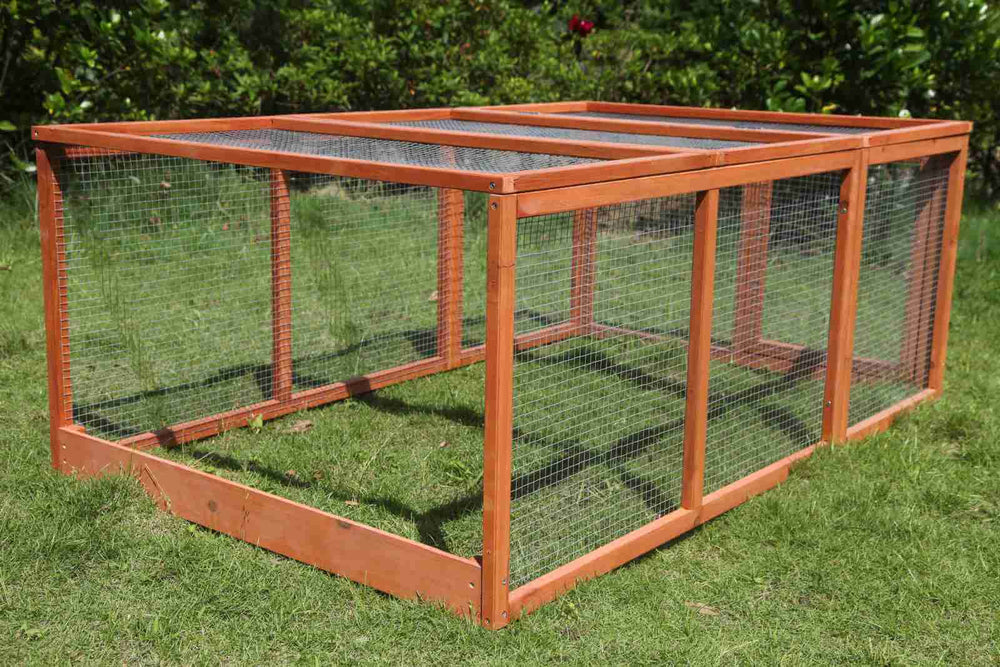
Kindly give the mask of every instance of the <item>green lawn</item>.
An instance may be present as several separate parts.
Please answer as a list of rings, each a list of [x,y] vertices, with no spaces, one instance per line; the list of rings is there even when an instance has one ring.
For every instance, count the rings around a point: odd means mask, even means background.
[[[29,189],[16,189],[0,214],[0,284],[0,650],[9,662],[248,663],[494,663],[502,661],[637,664],[746,662],[757,663],[980,664],[1000,660],[1000,539],[996,531],[1000,508],[1000,421],[993,398],[1000,389],[1000,237],[997,211],[970,204],[963,226],[945,397],[861,445],[823,451],[795,471],[787,483],[659,550],[556,601],[498,633],[487,633],[429,605],[400,601],[160,513],[129,479],[75,482],[49,470],[39,253]],[[117,200],[79,200],[77,207],[122,211],[161,206],[133,231],[147,254],[136,258],[136,275],[102,271],[102,254],[81,251],[81,291],[113,316],[79,333],[93,347],[73,349],[95,365],[80,380],[89,404],[120,427],[165,422],[193,409],[229,409],[234,401],[259,400],[269,347],[267,257],[259,238],[267,213],[252,182],[223,182],[239,210],[167,206],[162,189]],[[171,458],[461,554],[479,551],[483,368],[480,364],[355,399],[163,452]],[[547,346],[519,356],[516,376],[522,408],[514,467],[525,493],[515,501],[515,557],[526,577],[590,548],[576,522],[592,518],[601,535],[617,534],[673,506],[680,442],[669,428],[684,400],[669,389],[685,377],[683,348],[670,341],[650,344],[620,337]],[[306,242],[294,247],[295,305],[300,384],[425,357],[433,324],[434,256],[420,235],[436,230],[416,223],[435,213],[434,202],[410,192],[375,204],[356,193],[295,191],[291,200]],[[778,376],[713,363],[714,441],[742,446],[735,456],[709,451],[709,482],[717,487],[781,455],[817,430],[819,383],[806,378],[785,386]],[[686,326],[685,298],[690,234],[615,237],[612,224],[602,238],[597,318],[619,326]],[[767,309],[766,336],[813,346],[824,337],[825,319],[800,315],[830,296],[822,291],[830,238],[819,235],[808,252],[778,254],[768,280],[784,300]],[[569,228],[564,217],[525,227],[519,264],[519,332],[539,326],[537,315],[565,316],[567,254],[559,245]],[[466,233],[467,340],[482,340],[484,233],[473,223]],[[383,266],[382,255],[403,259],[411,271],[389,308],[373,284],[337,267]],[[335,218],[340,232],[356,232],[372,205],[388,206],[382,217],[401,224],[370,230],[370,242],[347,245],[308,221]],[[717,312],[732,313],[735,242],[721,223]],[[217,260],[201,265],[199,279],[219,290],[196,290],[164,253],[193,251]],[[862,301],[859,322],[898,317],[885,300],[891,288]],[[589,462],[559,485],[536,483],[551,470],[566,469],[575,461]],[[624,406],[610,419],[586,412],[614,398]],[[614,460],[614,443],[641,444],[641,455]],[[217,372],[211,384],[164,394],[155,389],[204,379]],[[80,247],[100,236],[97,214],[79,236]],[[644,306],[667,301],[667,314],[643,320]],[[152,269],[155,288],[143,287],[136,277]],[[883,387],[866,405],[897,397]],[[115,398],[145,393],[140,403],[114,403]],[[220,342],[211,336],[222,325],[234,334]],[[173,170],[173,193],[189,177]],[[863,342],[877,352],[886,346],[870,336]],[[674,261],[643,264],[653,254]],[[731,334],[720,317],[719,339]]]

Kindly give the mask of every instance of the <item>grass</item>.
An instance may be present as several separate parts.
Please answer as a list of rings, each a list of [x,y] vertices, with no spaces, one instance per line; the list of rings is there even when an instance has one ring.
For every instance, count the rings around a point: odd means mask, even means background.
[[[970,204],[963,226],[945,397],[863,444],[823,451],[797,469],[786,484],[596,582],[589,583],[499,633],[489,634],[428,605],[401,601],[156,512],[135,482],[122,479],[76,482],[48,470],[46,390],[38,244],[28,186],[13,192],[0,214],[0,281],[0,647],[11,662],[248,663],[493,663],[501,661],[636,664],[676,663],[981,664],[1000,661],[1000,539],[996,530],[1000,511],[1000,420],[992,398],[1000,388],[1000,300],[994,289],[1000,270],[997,210]],[[170,457],[460,553],[477,553],[483,370],[480,364],[266,424],[259,435],[245,429],[167,452]],[[570,377],[587,388],[576,396],[556,395],[585,409],[588,397],[628,394],[630,410],[621,422],[576,418],[560,430],[555,419],[566,406],[549,403],[530,430],[543,440],[518,446],[528,473],[552,460],[546,440],[594,448],[642,428],[659,426],[683,399],[657,403],[648,385],[665,386],[685,372],[675,345],[636,345],[614,339],[597,343],[571,342],[538,350],[519,363],[522,383]],[[529,497],[532,503],[571,502],[621,509],[625,473],[667,480],[671,468],[632,460],[624,470],[592,465],[574,484],[555,485]],[[203,351],[189,368],[150,369],[157,385],[165,372],[191,376],[224,360],[253,367],[262,352],[221,347],[186,323],[179,343]],[[718,434],[774,447],[776,432],[762,428],[753,404],[735,404],[717,424]],[[433,256],[413,261],[418,279],[404,290],[416,309],[399,330],[422,329]],[[260,298],[235,299],[231,310],[168,279],[166,291],[201,300],[238,322],[251,322]],[[338,321],[303,326],[318,341],[356,345],[365,333]],[[770,381],[770,376],[730,370],[712,390],[722,397]],[[785,317],[774,322],[789,340],[808,342],[823,323]],[[775,284],[809,287],[813,269],[792,254]],[[317,359],[315,372],[336,372],[386,360],[364,346],[344,364]],[[816,422],[812,389],[777,404],[811,427]],[[222,248],[221,256],[261,262],[249,231]],[[606,301],[608,319],[651,296],[622,289]],[[226,401],[256,391],[253,371],[225,379],[241,388],[212,395]],[[545,304],[552,288],[518,274],[532,304]],[[624,250],[601,261],[623,271],[636,251],[631,239],[620,240]],[[649,240],[648,251],[690,247],[689,237]],[[481,255],[471,250],[466,267],[473,285],[483,277]],[[317,293],[351,283],[342,276],[317,281]],[[720,462],[718,484],[748,462]],[[562,266],[566,257],[540,254],[535,267]],[[478,304],[473,297],[466,336],[476,338]],[[565,526],[531,524],[526,531],[552,535]],[[587,369],[553,360],[608,359]],[[877,296],[858,318],[880,316]],[[731,295],[723,287],[717,308],[731,310]],[[164,316],[163,342],[178,336]],[[472,233],[466,247],[482,250],[482,236]],[[321,207],[321,203],[298,197],[293,207]],[[206,275],[242,269],[228,261]],[[130,336],[122,334],[112,344],[128,352]],[[137,230],[153,243],[165,230]],[[669,321],[683,324],[687,313],[680,307]],[[302,433],[291,427],[304,419],[313,425]],[[683,263],[659,277],[685,274]],[[823,297],[801,289],[804,302]],[[248,202],[248,222],[260,215]],[[410,344],[390,354],[414,354]],[[561,231],[551,222],[549,242]],[[218,232],[206,247],[219,248]]]

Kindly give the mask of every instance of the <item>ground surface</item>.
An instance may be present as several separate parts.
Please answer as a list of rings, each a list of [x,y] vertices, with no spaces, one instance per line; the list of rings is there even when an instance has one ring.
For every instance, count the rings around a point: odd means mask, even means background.
[[[754,663],[982,664],[1000,659],[1000,474],[1000,417],[995,406],[1000,374],[1000,215],[970,205],[963,227],[945,397],[900,422],[890,432],[854,446],[824,451],[798,468],[785,485],[598,581],[586,585],[499,633],[489,634],[428,606],[394,599],[156,512],[136,483],[118,478],[77,483],[48,469],[47,413],[38,244],[28,190],[19,190],[0,215],[0,280],[0,648],[10,661],[46,664],[66,659],[116,663],[276,662],[494,663],[502,661],[637,664],[745,662]],[[476,553],[479,516],[475,503],[482,406],[480,365],[267,424],[260,434],[240,431],[170,453],[205,468],[463,553]],[[313,424],[302,433],[293,428],[302,419]]]

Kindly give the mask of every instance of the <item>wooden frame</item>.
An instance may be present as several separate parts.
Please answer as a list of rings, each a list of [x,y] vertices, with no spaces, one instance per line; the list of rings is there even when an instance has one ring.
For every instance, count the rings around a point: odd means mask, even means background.
[[[611,570],[782,482],[793,465],[822,445],[853,440],[884,430],[899,414],[941,393],[970,125],[965,122],[758,112],[592,102],[564,102],[483,108],[436,109],[36,127],[47,346],[52,466],[64,472],[84,476],[118,473],[135,476],[163,509],[221,532],[399,596],[435,601],[494,630],[585,580]],[[269,400],[112,442],[90,434],[74,421],[70,366],[68,283],[60,164],[132,152],[265,167],[270,175],[272,376]],[[510,590],[511,478],[513,435],[513,368],[515,352],[576,337],[628,336],[659,341],[673,334],[628,329],[596,321],[595,312],[602,207],[693,192],[696,199],[689,330],[677,340],[688,347],[680,508],[514,590]],[[144,449],[208,437],[260,417],[268,419],[484,360],[486,364],[483,460],[483,551],[480,560],[460,557],[162,459]],[[288,171],[312,172],[438,188],[436,353],[419,361],[296,392],[292,372],[291,215]],[[807,347],[793,342],[768,340],[762,327],[774,180],[842,171],[826,362],[808,376],[825,383],[821,440],[716,491],[703,493],[712,361],[787,374]],[[917,158],[948,172],[948,187],[936,193],[917,222],[912,326],[932,336],[907,346],[900,360],[855,357],[853,346],[868,166]],[[199,141],[196,133],[250,129],[304,132],[451,147],[446,156],[465,149],[567,156],[582,163],[531,171],[483,172],[468,168],[421,166],[211,144]],[[528,333],[514,334],[518,219],[572,212],[569,318]],[[489,193],[485,344],[463,346],[465,190]],[[742,208],[748,219],[739,242],[732,342],[712,340],[717,221],[721,189],[744,186]],[[848,413],[851,383],[902,376],[921,386],[914,395],[852,425]],[[435,130],[394,123],[444,119],[504,124],[504,133]],[[708,150],[649,145],[648,136],[740,141],[751,145]],[[579,129],[582,140],[510,134],[518,127]],[[649,121],[573,115],[585,111],[650,116]],[[759,130],[723,124],[726,120],[765,123]],[[634,142],[609,141],[603,132],[631,134]],[[836,134],[836,127],[868,128],[861,134]],[[811,125],[809,132],[781,124]],[[195,133],[180,139],[160,135]],[[943,218],[943,231],[930,223]]]

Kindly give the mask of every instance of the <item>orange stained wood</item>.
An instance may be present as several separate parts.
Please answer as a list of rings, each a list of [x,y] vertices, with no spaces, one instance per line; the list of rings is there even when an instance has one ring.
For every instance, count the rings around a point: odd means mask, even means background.
[[[292,306],[290,202],[287,172],[273,168],[270,173],[271,241],[272,323],[272,400],[287,401],[291,396],[293,380],[292,355]]]
[[[53,467],[58,467],[58,428],[72,424],[72,395],[70,379],[70,369],[65,240],[62,190],[58,176],[61,149],[57,145],[36,148],[36,161],[38,184],[38,209],[42,255],[43,291],[46,337],[50,434],[50,447]]]
[[[764,291],[767,269],[773,182],[746,184],[743,189],[740,213],[740,230],[733,330],[733,347],[737,355],[750,354],[763,338]]]
[[[584,209],[574,212],[572,240],[570,319],[577,327],[580,334],[589,334],[594,318],[594,295],[596,279],[597,238],[598,224],[596,209]]]
[[[463,302],[464,242],[464,194],[461,190],[438,189],[438,215],[439,229],[438,240],[437,347],[438,355],[444,357],[449,367],[455,367],[461,363]]]
[[[145,453],[98,439],[71,428],[57,429],[60,448],[59,468],[65,472],[89,478],[113,473],[135,476],[161,508],[180,517],[214,530],[400,597],[441,602],[460,614],[475,616],[480,600],[480,566],[472,559],[462,558],[410,540]]]
[[[938,270],[938,280],[933,327],[933,334],[928,385],[933,391],[938,392],[942,390],[954,284],[954,278],[957,253],[958,237],[968,153],[967,142],[958,153],[954,155],[949,165],[949,181],[945,212],[944,227],[941,244],[940,264]]]
[[[702,501],[708,409],[708,393],[715,268],[719,190],[710,190],[697,193],[695,216],[695,229],[691,286],[691,295],[685,414],[681,506],[685,509],[698,509]]]
[[[836,239],[827,357],[827,374],[825,387],[822,437],[825,442],[832,443],[842,442],[846,438],[853,357],[853,345],[857,303],[858,279],[860,268],[863,221],[867,179],[867,152],[858,152],[855,164],[845,173],[841,187]]]
[[[901,415],[923,402],[935,398],[937,394],[934,389],[925,389],[910,397],[903,400],[848,428],[847,433],[847,440],[851,441],[858,440],[885,431]]]
[[[484,436],[483,547],[482,624],[494,629],[505,626],[510,620],[508,597],[510,545],[511,467],[513,416],[513,377],[516,235],[516,196],[492,196],[489,201],[487,271],[486,407]]]
[[[968,144],[968,137],[964,135],[939,138],[873,147],[869,151],[870,165],[912,159],[944,153],[956,153]]]

